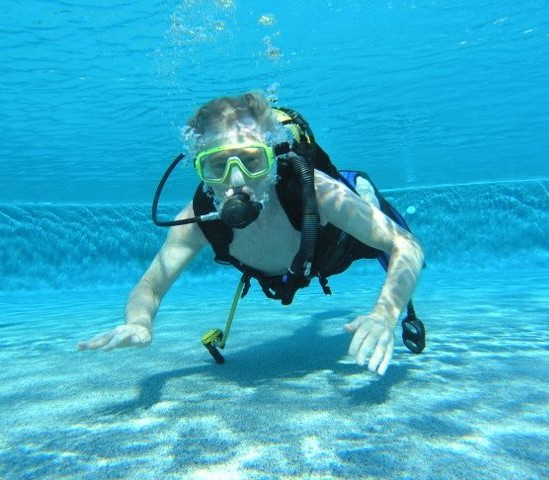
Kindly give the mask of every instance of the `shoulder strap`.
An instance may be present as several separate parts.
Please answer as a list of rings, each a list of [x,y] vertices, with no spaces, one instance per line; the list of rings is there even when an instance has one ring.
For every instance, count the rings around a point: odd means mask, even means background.
[[[211,245],[215,255],[215,262],[228,264],[232,263],[229,253],[229,246],[233,239],[233,233],[231,228],[226,225],[222,220],[214,220],[210,221],[197,223]],[[193,204],[194,214],[197,216],[209,213],[214,212],[215,208],[212,197],[208,195],[204,190],[204,183],[201,181],[196,190],[193,199]]]
[[[278,198],[286,214],[292,225],[297,231],[301,231],[302,214],[301,197],[301,191],[299,183],[290,165],[283,160],[279,160],[277,170],[278,180],[275,187]]]
[[[281,107],[275,107],[273,110],[279,122],[286,127],[293,137],[294,142],[291,148],[297,154],[305,157],[310,163],[313,168],[320,170],[334,178],[338,178],[337,168],[333,164],[327,154],[316,141],[313,133],[308,123],[301,114],[296,111],[289,108]]]

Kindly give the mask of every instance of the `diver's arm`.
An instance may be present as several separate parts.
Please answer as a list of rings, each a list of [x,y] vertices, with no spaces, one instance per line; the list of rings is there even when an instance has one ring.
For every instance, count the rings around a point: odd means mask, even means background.
[[[135,324],[143,326],[151,330],[153,320],[158,310],[161,300],[185,267],[207,242],[196,222],[188,225],[183,225],[170,228],[165,242],[155,257],[150,266],[130,293],[125,308],[125,316],[126,324],[131,325]],[[177,218],[178,220],[195,216],[190,204]]]
[[[161,300],[185,267],[207,242],[200,229],[196,223],[186,225],[171,227],[165,242],[152,262],[150,266],[130,293],[125,308],[125,323],[108,332],[98,335],[87,342],[81,342],[77,345],[79,349],[93,349],[102,348],[106,350],[128,346],[146,346],[151,342],[152,322],[158,310]],[[194,216],[193,207],[189,205],[176,217],[180,219]]]
[[[367,356],[370,356],[369,369],[383,375],[391,358],[394,340],[393,330],[400,314],[406,306],[417,283],[423,264],[423,253],[421,247],[413,235],[400,227],[374,206],[366,202],[340,183],[317,171],[315,178],[318,205],[321,223],[330,223],[345,231],[365,244],[388,253],[390,257],[386,278],[375,306],[369,315],[359,317],[344,327],[355,334],[349,352],[356,356],[357,363],[364,364]]]

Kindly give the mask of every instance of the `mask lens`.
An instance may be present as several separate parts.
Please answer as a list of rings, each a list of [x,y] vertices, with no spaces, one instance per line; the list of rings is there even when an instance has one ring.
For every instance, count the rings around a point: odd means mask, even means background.
[[[238,158],[242,166],[248,171],[247,173],[252,175],[265,173],[269,168],[269,162],[265,150],[257,147],[247,147],[238,152],[235,152],[234,156]]]
[[[200,165],[203,179],[206,180],[219,180],[223,178],[227,165],[228,158],[225,152],[221,151],[206,155],[203,156],[200,161]]]
[[[253,178],[263,175],[269,171],[274,161],[274,155],[271,148],[266,145],[261,144],[243,147],[220,147],[202,152],[197,156],[196,163],[196,167],[200,176],[204,181],[212,183],[220,183],[224,181],[232,165],[237,165],[246,176]]]

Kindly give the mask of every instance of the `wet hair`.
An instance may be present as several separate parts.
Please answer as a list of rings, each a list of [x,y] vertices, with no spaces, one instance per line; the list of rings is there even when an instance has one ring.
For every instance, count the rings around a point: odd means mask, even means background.
[[[271,134],[277,131],[280,126],[273,114],[268,100],[260,93],[251,92],[238,96],[231,97],[227,96],[217,98],[203,105],[188,122],[188,127],[193,133],[198,144],[206,144],[209,138],[223,136],[224,132],[236,129],[252,131],[261,136],[262,140],[268,142]]]

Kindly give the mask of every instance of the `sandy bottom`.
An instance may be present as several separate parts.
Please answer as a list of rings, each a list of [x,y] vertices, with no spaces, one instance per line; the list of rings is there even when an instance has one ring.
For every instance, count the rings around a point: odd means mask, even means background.
[[[422,355],[411,354],[402,345],[399,326],[393,363],[381,379],[345,359],[350,338],[342,329],[342,324],[370,308],[378,289],[363,284],[380,285],[380,273],[369,274],[371,282],[354,273],[332,279],[333,297],[324,297],[316,284],[302,293],[290,308],[264,298],[256,286],[241,303],[224,353],[227,363],[217,366],[199,341],[206,329],[223,326],[237,279],[180,282],[166,298],[157,320],[152,347],[109,352],[77,352],[74,344],[119,323],[127,291],[0,293],[0,338],[1,382],[0,477],[6,480],[35,479],[441,479],[549,479],[549,288],[545,272],[439,272],[427,269],[415,297],[418,314],[428,328],[428,347]]]

